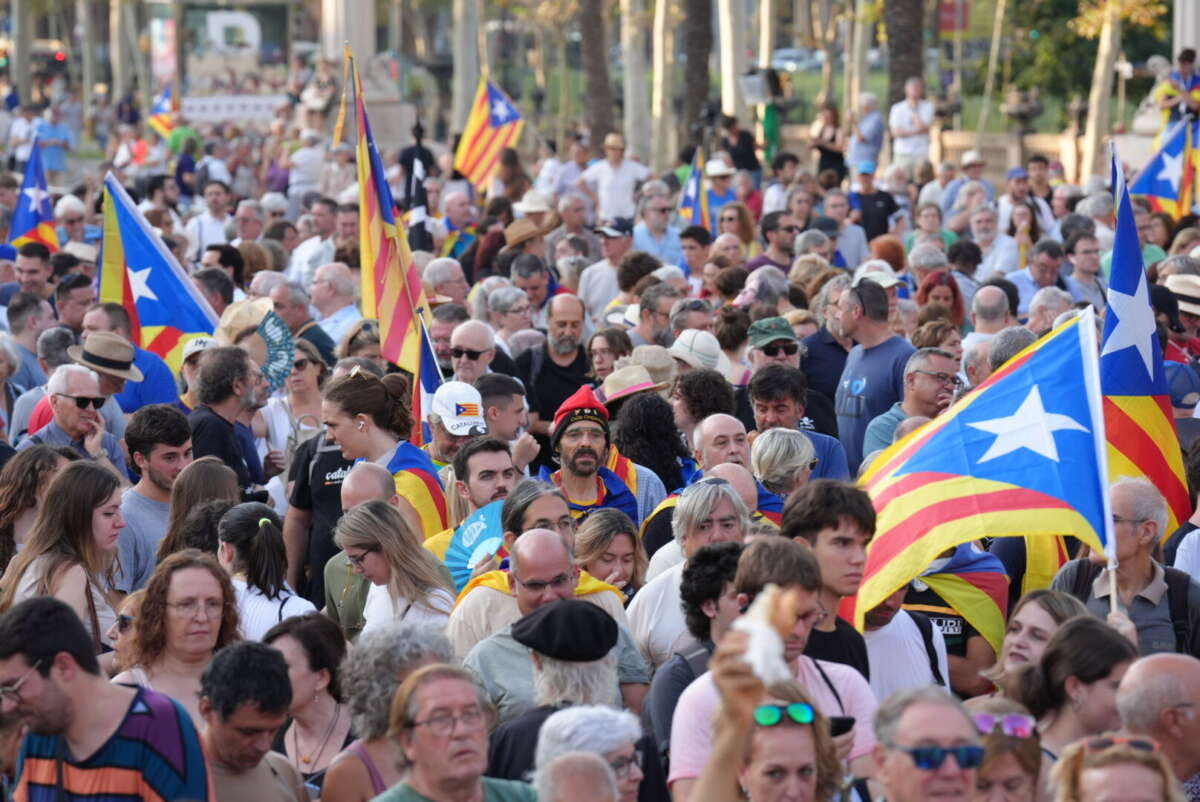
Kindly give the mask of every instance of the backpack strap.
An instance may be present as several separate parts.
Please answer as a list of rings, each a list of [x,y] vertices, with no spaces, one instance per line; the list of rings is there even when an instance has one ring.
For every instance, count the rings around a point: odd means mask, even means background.
[[[946,682],[941,674],[938,662],[938,656],[933,637],[933,623],[926,614],[915,611],[909,610],[907,611],[919,630],[927,653],[933,678],[937,684],[945,686]]]
[[[708,670],[708,665],[712,654],[708,648],[701,646],[687,653],[682,655],[688,666],[691,670],[694,677],[698,678]]]
[[[1077,559],[1078,567],[1075,574],[1070,593],[1085,604],[1091,595],[1091,589],[1095,580],[1104,569],[1102,565],[1095,563],[1089,559]]]
[[[1183,654],[1190,654],[1189,642],[1190,636],[1188,597],[1191,582],[1191,578],[1189,574],[1181,570],[1170,567],[1164,567],[1168,599],[1169,611],[1176,638],[1176,652]]]

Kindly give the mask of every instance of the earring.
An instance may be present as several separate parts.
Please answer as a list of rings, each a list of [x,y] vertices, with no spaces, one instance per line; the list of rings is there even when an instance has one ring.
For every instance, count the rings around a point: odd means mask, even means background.
[[[365,427],[364,423],[360,421],[357,425],[357,429],[360,431],[363,431]]]

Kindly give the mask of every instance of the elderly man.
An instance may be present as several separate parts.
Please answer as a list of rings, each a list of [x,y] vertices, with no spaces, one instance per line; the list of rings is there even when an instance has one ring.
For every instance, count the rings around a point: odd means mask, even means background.
[[[596,204],[597,219],[609,223],[621,219],[632,220],[637,212],[634,200],[636,188],[650,176],[649,168],[639,162],[626,158],[624,138],[619,133],[609,132],[603,140],[604,159],[595,161],[584,170],[575,185]]]
[[[312,304],[319,314],[319,325],[334,343],[340,343],[349,330],[364,318],[355,303],[357,282],[349,267],[340,261],[321,265],[315,273],[311,290]]]
[[[1008,297],[1004,290],[994,285],[980,286],[971,303],[971,321],[974,330],[966,335],[963,340],[964,351],[975,343],[990,340],[995,334],[1016,323],[1010,312]]]
[[[257,242],[261,237],[265,227],[266,219],[261,203],[251,199],[246,199],[239,202],[233,217],[237,237],[229,243],[235,247],[244,242]]]
[[[1166,757],[1177,779],[1190,791],[1189,798],[1195,798],[1195,792],[1188,781],[1200,774],[1200,751],[1196,747],[1200,732],[1200,661],[1190,655],[1157,654],[1137,659],[1125,673],[1117,690],[1116,702],[1123,728],[1127,733],[1151,737]]]
[[[919,416],[932,419],[946,409],[953,400],[962,383],[958,376],[959,365],[951,353],[937,348],[922,348],[911,355],[904,367],[904,384],[903,397],[886,412],[876,417],[868,425],[864,436],[863,451],[865,456],[886,448],[893,443],[895,430],[899,423],[909,417]]]
[[[572,555],[573,543],[559,533],[545,529],[535,529],[520,535],[513,544],[508,582],[523,620],[538,609],[571,599],[579,580],[580,573]],[[534,707],[534,695],[532,662],[528,648],[517,641],[515,634],[530,635],[546,614],[542,614],[523,625],[520,620],[500,630],[476,644],[465,657],[463,665],[476,676],[497,708],[501,721],[508,721]],[[618,630],[615,647],[619,688],[613,688],[608,703],[626,706],[638,713],[651,678],[628,630],[614,622]],[[550,621],[563,622],[555,614]]]
[[[460,191],[450,191],[443,200],[445,216],[443,220],[447,230],[447,236],[440,255],[458,260],[473,245],[478,236],[472,217],[472,209],[470,201],[466,194]]]
[[[1037,336],[1025,327],[1014,325],[1006,328],[997,333],[989,342],[989,366],[991,372],[995,372],[1018,353],[1036,341]]]
[[[643,187],[644,199],[641,206],[642,220],[635,227],[633,233],[633,248],[652,254],[665,264],[684,265],[684,256],[680,239],[680,229],[669,224],[676,210],[668,195],[646,193],[651,184],[666,185],[654,180]]]
[[[811,389],[820,394],[832,405],[849,350],[853,347],[853,341],[841,331],[837,316],[837,308],[842,294],[851,286],[850,276],[840,275],[825,283],[810,304],[814,312],[822,321],[822,326],[818,331],[804,338],[802,345],[804,352],[799,365],[806,375]]]
[[[430,339],[432,344],[437,362],[444,378],[449,378],[453,373],[453,368],[451,360],[451,335],[456,327],[469,319],[469,314],[463,305],[452,303],[447,303],[433,307],[432,320],[429,326]]]
[[[560,755],[536,773],[535,784],[539,800],[546,802],[618,802],[620,797],[616,776],[612,768],[600,754],[578,751]]]
[[[948,269],[949,263],[945,253],[941,248],[930,244],[922,244],[914,246],[909,254],[908,261],[912,284],[909,289],[914,293],[924,281],[928,275],[935,271]],[[971,298],[964,296],[964,303],[969,304]]]
[[[712,255],[722,255],[728,259],[732,267],[744,267],[747,260],[746,248],[736,234],[727,232],[717,236],[712,242],[711,251]]]
[[[547,343],[539,349],[530,349],[520,355],[516,361],[520,377],[525,383],[530,411],[536,416],[529,427],[542,445],[542,465],[551,463],[549,445],[550,425],[560,405],[581,386],[587,383],[590,368],[587,355],[582,345],[585,313],[584,303],[578,296],[569,295],[555,295],[548,305]]]
[[[683,297],[683,292],[665,282],[648,287],[640,296],[638,324],[626,332],[634,346],[645,345],[658,345],[669,347],[672,341],[671,312],[676,302]]]
[[[117,400],[125,414],[132,414],[147,404],[173,403],[179,395],[174,375],[164,360],[156,354],[136,346],[132,341],[132,323],[129,313],[122,304],[107,302],[93,307],[85,314],[82,322],[83,332],[83,344],[81,353],[92,350],[89,342],[95,333],[108,332],[126,341],[133,349],[134,355],[131,363],[141,375],[141,379],[129,376],[123,389],[116,392]],[[116,367],[97,361],[95,367],[100,370]]]
[[[1111,485],[1110,500],[1115,532],[1117,613],[1111,613],[1109,567],[1086,559],[1070,561],[1061,568],[1052,583],[1052,589],[1071,593],[1084,602],[1093,615],[1107,619],[1128,633],[1135,627],[1138,647],[1143,656],[1161,652],[1200,654],[1200,585],[1185,572],[1164,566],[1154,558],[1155,549],[1166,530],[1168,515],[1166,501],[1156,487],[1145,479],[1124,477]]]
[[[1071,295],[1067,292],[1055,286],[1049,286],[1038,289],[1034,294],[1029,305],[1029,311],[1026,327],[1036,335],[1041,336],[1053,329],[1054,322],[1060,315],[1072,309],[1073,303]]]
[[[874,725],[877,743],[874,749],[875,775],[888,802],[924,802],[929,799],[968,800],[975,795],[976,771],[983,762],[984,751],[978,730],[970,715],[958,700],[943,688],[926,686],[898,692],[883,702],[875,713]]]
[[[971,237],[981,250],[982,260],[975,274],[983,280],[989,279],[996,274],[1006,275],[1018,269],[1019,253],[1016,241],[1010,236],[1000,232],[998,225],[998,215],[993,207],[985,205],[975,210],[971,215],[969,221]]]
[[[491,371],[490,366],[497,355],[494,332],[488,324],[477,320],[468,320],[455,327],[451,335],[450,352],[454,380],[472,385],[481,376]]]
[[[307,290],[297,282],[289,282],[271,290],[269,297],[273,303],[274,311],[288,327],[293,336],[307,340],[316,347],[322,358],[330,368],[336,361],[334,350],[336,345],[330,336],[312,319],[310,310],[311,298]]]
[[[36,410],[42,419],[38,427],[44,426],[51,416],[51,411],[46,405],[44,414],[39,406],[46,395],[45,381],[26,390],[14,403],[9,422],[9,435],[11,442],[16,443],[28,435],[32,416]],[[66,327],[54,327],[45,331],[38,337],[36,362],[46,374],[50,374],[59,366],[73,363],[68,350],[75,345],[75,335]],[[123,438],[126,426],[126,417],[114,397],[109,396],[100,410],[107,429],[119,440]]]
[[[462,305],[466,305],[466,297],[470,287],[460,264],[455,258],[441,257],[430,261],[426,266],[422,275],[422,282],[435,293],[449,298],[451,302]]]
[[[962,365],[961,373],[966,379],[965,389],[969,390],[979,386],[990,377],[992,372],[990,362],[991,338],[975,340],[963,348]]]
[[[587,256],[589,264],[601,258],[602,251],[600,238],[586,225],[588,210],[587,201],[582,195],[568,194],[559,198],[557,208],[562,223],[546,236],[544,258],[549,261],[554,261],[557,247],[560,242],[568,238],[575,237],[581,238],[588,245]]]
[[[1066,292],[1068,287],[1060,272],[1065,255],[1060,243],[1050,239],[1043,239],[1036,243],[1030,252],[1028,266],[1023,269],[1010,272],[1004,276],[1017,287],[1020,295],[1018,314],[1023,317],[1028,314],[1033,295],[1041,288],[1054,286]]]
[[[586,304],[588,315],[598,326],[602,321],[603,312],[618,292],[617,269],[625,255],[632,248],[633,223],[629,217],[620,217],[598,228],[594,232],[601,237],[601,247],[604,258],[585,268],[580,277],[578,295]]]
[[[302,287],[311,286],[313,278],[318,267],[333,261],[336,248],[335,236],[337,202],[329,198],[321,198],[313,203],[311,212],[313,235],[299,244],[292,253],[287,272],[289,279],[296,282]]]
[[[479,391],[469,384],[456,380],[442,383],[434,395],[428,417],[432,439],[424,448],[439,470],[447,466],[469,439],[488,433],[482,414],[482,401]]]
[[[656,669],[676,653],[686,653],[700,645],[688,631],[680,599],[682,575],[688,559],[701,547],[713,543],[742,540],[749,525],[749,511],[729,482],[718,478],[704,478],[686,488],[675,505],[671,520],[673,538],[682,551],[684,559],[657,576],[638,591],[628,609],[629,623],[638,647],[649,664]]]
[[[112,469],[124,485],[128,484],[123,449],[115,436],[108,432],[99,411],[106,399],[101,395],[99,378],[95,372],[80,365],[63,365],[55,369],[47,384],[47,394],[53,415],[51,421],[16,447],[19,452],[35,445],[68,446],[84,458],[90,459]]]

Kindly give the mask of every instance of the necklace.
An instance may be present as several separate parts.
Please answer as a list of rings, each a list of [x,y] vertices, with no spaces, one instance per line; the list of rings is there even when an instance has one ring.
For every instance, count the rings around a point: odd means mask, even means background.
[[[308,767],[319,761],[337,724],[340,717],[340,703],[336,703],[335,708],[335,714],[326,730],[318,750],[315,754],[306,755],[301,753],[299,741],[298,726],[293,727],[294,752],[299,759],[303,766]]]

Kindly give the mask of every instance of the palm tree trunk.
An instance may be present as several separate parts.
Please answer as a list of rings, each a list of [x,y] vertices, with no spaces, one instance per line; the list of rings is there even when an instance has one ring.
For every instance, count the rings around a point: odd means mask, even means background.
[[[700,142],[699,128],[693,128],[701,119],[704,106],[708,99],[710,90],[709,62],[713,46],[712,13],[712,0],[683,0],[682,6],[684,10],[683,30],[686,65],[684,72],[682,116],[681,123],[687,132],[687,141]]]
[[[904,99],[904,83],[911,77],[923,77],[924,0],[886,0],[883,15],[887,32],[889,73],[888,106]]]
[[[579,14],[579,28],[586,33],[581,39],[581,59],[586,85],[586,119],[590,132],[590,141],[593,149],[598,155],[603,137],[614,130],[613,97],[607,63],[607,23],[605,19],[605,0],[581,0]]]
[[[1094,174],[1104,172],[1100,169],[1103,162],[1103,142],[1110,129],[1109,105],[1113,87],[1114,69],[1120,43],[1122,22],[1119,3],[1114,0],[1108,0],[1105,6],[1103,23],[1098,43],[1098,48],[1088,100],[1088,108],[1079,175],[1081,181]]]
[[[630,152],[645,161],[650,161],[651,143],[650,119],[646,111],[651,103],[647,93],[647,70],[646,55],[647,35],[650,23],[645,0],[621,0],[621,41],[624,70],[623,89],[623,127]]]

